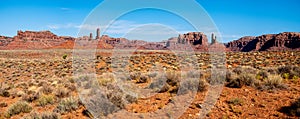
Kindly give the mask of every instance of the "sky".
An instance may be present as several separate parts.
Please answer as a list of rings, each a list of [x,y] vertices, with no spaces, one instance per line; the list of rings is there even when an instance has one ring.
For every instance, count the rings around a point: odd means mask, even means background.
[[[1,18],[0,27],[0,35],[9,36],[15,36],[18,30],[32,30],[34,31],[49,30],[58,35],[65,36],[70,36],[77,37],[85,34],[80,34],[80,30],[85,29],[89,29],[92,33],[98,26],[102,29],[107,28],[102,34],[106,34],[115,37],[123,37],[131,39],[144,39],[151,41],[156,41],[166,39],[172,36],[176,37],[180,33],[184,33],[194,31],[199,31],[189,21],[182,17],[162,10],[154,9],[142,9],[134,11],[121,15],[114,21],[111,22],[110,26],[101,24],[97,25],[87,24],[88,18],[99,10],[104,1],[100,0],[13,0],[0,0],[0,12]],[[195,11],[187,4],[186,0],[176,0],[180,3],[178,9],[187,11],[190,10],[192,15],[199,18],[210,19],[215,26],[214,28],[203,26],[203,30],[208,36],[213,32],[218,32],[210,29],[217,29],[223,42],[235,40],[243,36],[256,36],[264,34],[273,34],[283,32],[300,32],[300,8],[299,10],[300,0],[294,0],[277,1],[271,0],[253,0],[249,1],[239,0],[195,0],[203,9],[203,11]],[[135,6],[131,2],[121,0],[117,3],[113,3],[103,11],[108,14],[114,14],[130,5]],[[103,20],[109,16],[101,15],[98,21]],[[203,13],[209,16],[200,17]],[[145,37],[134,35],[136,34],[141,34]],[[157,2],[154,0],[144,0],[146,1]],[[168,6],[173,5],[170,3],[165,5]],[[153,39],[145,39],[149,37]],[[111,0],[104,0],[106,2]]]

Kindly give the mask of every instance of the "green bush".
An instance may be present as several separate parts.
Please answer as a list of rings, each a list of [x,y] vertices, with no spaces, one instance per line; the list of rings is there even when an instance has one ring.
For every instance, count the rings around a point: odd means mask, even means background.
[[[66,59],[68,55],[66,54],[65,54],[61,57],[64,59]]]
[[[20,101],[22,102],[17,102],[10,106],[6,112],[6,115],[4,115],[8,118],[9,118],[14,115],[17,115],[21,113],[27,113],[31,112],[32,108],[27,102],[26,102]]]
[[[300,77],[300,67],[296,66],[292,66],[288,65],[286,66],[282,66],[278,67],[278,73],[285,79],[293,79],[293,77]]]

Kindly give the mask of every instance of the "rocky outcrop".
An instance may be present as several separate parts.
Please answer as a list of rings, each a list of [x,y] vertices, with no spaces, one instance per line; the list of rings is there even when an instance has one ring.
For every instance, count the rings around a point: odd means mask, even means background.
[[[255,51],[270,51],[289,50],[299,50],[300,48],[300,33],[294,32],[282,32],[284,33],[274,34],[270,34],[254,37],[244,37],[234,41],[227,43],[226,46],[230,51],[240,51],[244,52]]]
[[[0,37],[0,47],[3,46],[1,47],[6,46],[12,41],[12,38],[11,37],[1,36]]]
[[[190,32],[186,34],[180,34],[178,38],[178,42],[177,43],[181,44],[185,44],[200,45],[206,45],[206,46],[208,45],[208,41],[207,37],[204,33],[200,32]]]
[[[203,51],[207,51],[208,47],[208,39],[206,35],[204,33],[200,32],[188,32],[190,33],[182,34],[181,34],[177,37],[170,38],[166,43],[166,45],[167,49],[176,50],[192,50]]]
[[[5,40],[10,42],[5,44],[0,45],[0,49],[41,49],[53,47],[58,46],[68,41],[74,41],[75,39],[76,38],[65,36],[58,36],[49,31],[28,31],[22,32],[24,31],[19,31],[18,30],[17,35],[10,39],[11,38],[5,38],[7,39]]]

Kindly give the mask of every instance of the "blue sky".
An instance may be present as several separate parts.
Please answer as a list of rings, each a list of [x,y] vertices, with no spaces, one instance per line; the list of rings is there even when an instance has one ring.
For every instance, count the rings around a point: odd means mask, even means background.
[[[253,36],[264,34],[275,33],[288,31],[293,32],[300,32],[300,8],[299,10],[300,0],[294,0],[277,1],[271,0],[253,0],[249,1],[239,0],[196,0],[207,12],[219,30],[224,42],[237,39],[242,36],[254,35]],[[0,26],[2,27],[0,30],[0,35],[11,36],[16,35],[17,30],[32,30],[36,31],[43,30],[49,30],[59,35],[70,36],[76,37],[80,28],[88,28],[93,31],[97,26],[90,26],[82,24],[91,11],[103,1],[99,0],[76,0],[78,1],[70,0],[0,0],[0,11],[1,19]],[[123,35],[132,31],[142,31],[137,29],[131,29],[140,26],[147,27],[147,29],[151,29],[151,23],[156,23],[152,29],[157,27],[163,29],[163,25],[167,26],[165,29],[173,32],[168,35],[173,36],[177,33],[174,29],[182,33],[195,30],[188,22],[181,19],[178,16],[157,10],[146,10],[148,9],[126,14],[113,23],[112,27],[106,31],[106,34],[116,37],[120,36],[132,38],[128,35]],[[116,11],[126,5],[127,2],[120,1],[105,11],[108,13]],[[185,6],[185,0],[182,0],[182,9],[189,9],[189,6]],[[197,16],[197,11],[194,12],[195,16]]]

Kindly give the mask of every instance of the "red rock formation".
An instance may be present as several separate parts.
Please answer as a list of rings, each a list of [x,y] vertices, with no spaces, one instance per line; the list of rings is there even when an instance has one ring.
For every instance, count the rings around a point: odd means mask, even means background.
[[[284,33],[274,34],[269,34],[256,37],[244,37],[234,41],[227,43],[226,47],[232,51],[241,51],[245,52],[254,51],[269,51],[288,50],[299,50],[300,48],[300,33],[294,32],[282,32]]]
[[[63,36],[58,36],[49,31],[38,31],[40,32],[32,31],[28,31],[22,32],[24,31],[18,31],[17,34],[17,36],[13,37],[12,41],[8,44],[7,45],[4,49],[40,49],[49,48],[53,47],[58,46],[63,43],[69,41],[74,41],[75,39],[75,38]]]
[[[206,46],[208,45],[208,41],[207,37],[204,33],[200,32],[190,32],[186,34],[180,34],[178,38],[178,42],[177,43],[185,44],[202,45],[206,45]]]
[[[1,36],[0,37],[0,50],[1,48],[2,47],[7,46],[12,40],[12,38],[11,37]]]

